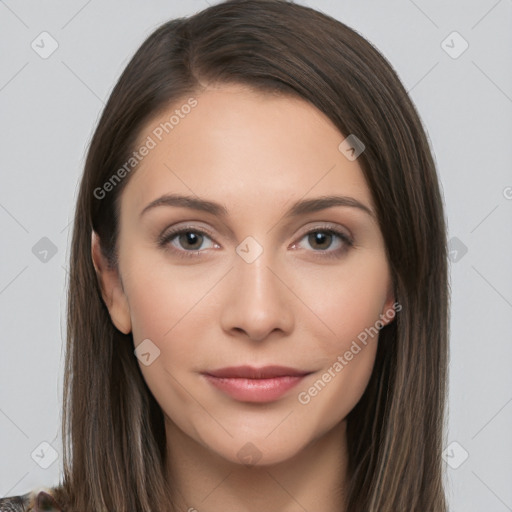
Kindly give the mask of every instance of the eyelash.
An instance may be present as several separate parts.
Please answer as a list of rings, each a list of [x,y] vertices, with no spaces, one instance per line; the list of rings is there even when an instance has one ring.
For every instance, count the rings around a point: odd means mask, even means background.
[[[191,232],[196,234],[205,235],[212,239],[211,235],[208,231],[194,227],[181,227],[163,234],[158,237],[157,242],[159,247],[170,251],[174,253],[179,257],[184,258],[191,258],[199,256],[202,250],[180,250],[170,246],[169,242],[178,236],[182,234]],[[354,245],[354,241],[349,236],[343,232],[333,228],[317,227],[303,234],[300,240],[313,233],[321,233],[338,236],[344,244],[344,246],[333,251],[313,250],[314,253],[320,253],[318,256],[322,258],[341,258],[347,250]]]

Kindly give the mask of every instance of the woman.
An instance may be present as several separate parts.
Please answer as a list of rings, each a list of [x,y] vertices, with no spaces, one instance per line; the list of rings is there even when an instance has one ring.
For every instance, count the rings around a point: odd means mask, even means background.
[[[64,477],[61,486],[3,500],[19,501],[19,510],[161,511],[302,510],[365,512],[447,511],[441,461],[447,369],[448,290],[445,219],[435,166],[419,116],[392,67],[374,47],[347,26],[315,10],[279,0],[231,0],[161,26],[143,43],[114,88],[90,145],[78,199],[73,233],[68,302],[68,331],[64,391]]]

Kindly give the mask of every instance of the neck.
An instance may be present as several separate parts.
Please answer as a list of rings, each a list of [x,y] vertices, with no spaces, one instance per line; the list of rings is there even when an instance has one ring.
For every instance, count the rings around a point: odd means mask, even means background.
[[[247,466],[229,461],[195,441],[166,418],[166,426],[168,457],[167,472],[177,507],[175,512],[259,512],[263,510],[278,510],[282,512],[290,512],[300,510],[321,510],[325,512],[339,512],[345,510],[345,495],[348,457],[346,437],[346,420],[342,422],[321,437],[313,441],[291,459],[275,464],[263,466]]]

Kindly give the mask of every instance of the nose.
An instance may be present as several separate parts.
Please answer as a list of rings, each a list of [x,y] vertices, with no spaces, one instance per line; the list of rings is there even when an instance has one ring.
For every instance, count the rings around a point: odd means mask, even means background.
[[[283,272],[275,263],[268,252],[264,251],[256,260],[249,263],[242,258],[237,256],[234,260],[234,266],[224,289],[226,299],[223,304],[221,316],[222,329],[231,334],[243,333],[252,340],[257,341],[263,340],[270,336],[273,331],[281,331],[280,335],[287,334],[293,329],[294,321],[293,309],[294,305],[293,296]]]

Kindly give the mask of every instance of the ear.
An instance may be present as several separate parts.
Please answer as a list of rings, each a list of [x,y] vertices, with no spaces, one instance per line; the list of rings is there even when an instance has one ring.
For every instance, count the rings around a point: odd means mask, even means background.
[[[101,251],[101,244],[100,239],[96,232],[92,229],[91,242],[91,256],[101,290],[103,299],[109,311],[112,322],[118,330],[126,334],[131,333],[131,321],[129,305],[121,281],[117,268],[111,268]]]
[[[382,322],[386,325],[391,322],[395,318],[396,314],[396,310],[394,306],[395,302],[395,295],[393,289],[393,284],[390,279],[390,282],[388,288],[386,300],[381,313],[380,318]]]

